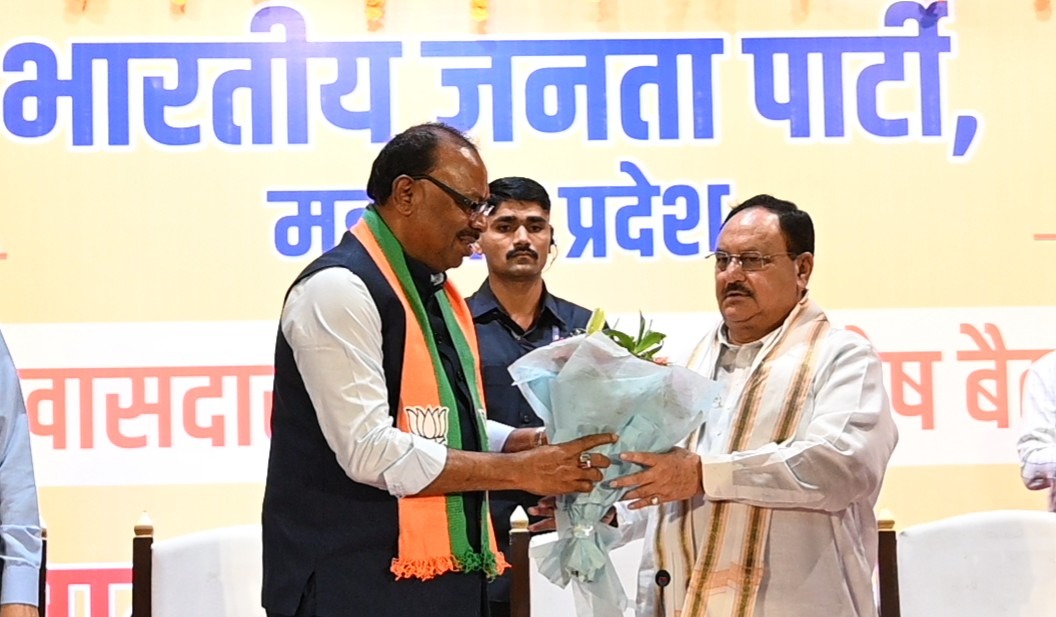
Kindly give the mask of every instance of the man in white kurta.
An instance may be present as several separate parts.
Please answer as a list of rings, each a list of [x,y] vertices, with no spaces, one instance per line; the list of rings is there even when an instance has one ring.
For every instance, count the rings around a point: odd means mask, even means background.
[[[1030,490],[1050,489],[1049,509],[1056,513],[1056,350],[1035,361],[1028,372],[1024,389],[1021,431],[1018,446],[1023,481]]]
[[[759,195],[731,211],[718,240],[716,290],[723,321],[702,340],[688,366],[723,383],[723,395],[685,446],[661,455],[637,453],[624,457],[647,466],[646,471],[616,481],[632,487],[630,508],[648,511],[645,550],[639,578],[638,617],[876,617],[871,578],[876,559],[877,529],[873,509],[897,435],[882,380],[881,361],[866,339],[831,326],[820,308],[807,297],[806,286],[813,268],[813,228],[808,215],[790,203]]]

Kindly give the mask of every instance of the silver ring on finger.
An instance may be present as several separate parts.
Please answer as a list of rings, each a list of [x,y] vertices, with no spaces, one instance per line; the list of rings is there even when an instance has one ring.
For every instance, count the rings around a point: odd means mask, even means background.
[[[589,452],[581,452],[578,457],[578,466],[583,469],[589,469],[593,467],[591,456]]]
[[[649,499],[649,503],[653,506],[657,506],[660,502],[660,498],[658,496],[654,495]]]

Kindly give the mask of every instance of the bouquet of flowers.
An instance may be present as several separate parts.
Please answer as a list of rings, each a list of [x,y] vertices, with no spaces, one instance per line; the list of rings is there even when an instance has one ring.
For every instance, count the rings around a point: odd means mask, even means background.
[[[718,392],[715,382],[693,371],[653,360],[663,343],[664,334],[650,331],[641,317],[637,337],[603,327],[604,315],[597,310],[585,332],[528,353],[509,367],[515,383],[545,425],[550,443],[564,442],[587,434],[611,432],[619,436],[618,442],[596,450],[613,462],[592,492],[559,496],[556,505],[557,541],[532,550],[540,565],[540,571],[551,581],[563,587],[571,581],[575,587],[579,617],[614,617],[622,614],[629,602],[607,554],[620,535],[615,529],[600,522],[611,507],[628,490],[609,488],[610,480],[641,470],[641,466],[620,461],[621,452],[667,452],[702,423],[704,410],[709,409]]]

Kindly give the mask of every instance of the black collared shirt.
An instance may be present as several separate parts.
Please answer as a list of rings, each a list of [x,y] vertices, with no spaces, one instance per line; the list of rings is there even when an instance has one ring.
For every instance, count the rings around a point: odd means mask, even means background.
[[[509,365],[527,353],[586,328],[591,312],[585,308],[549,294],[544,286],[542,308],[534,324],[527,331],[516,324],[499,303],[490,287],[486,279],[477,292],[467,299],[475,323],[480,351],[481,367],[488,418],[515,427],[537,427],[543,424],[514,385],[507,369]],[[510,524],[509,519],[518,504],[526,508],[537,503],[540,497],[521,491],[495,491],[490,493],[492,519],[499,545],[504,550],[508,549]],[[509,576],[503,576],[488,587],[491,601],[509,602]]]
[[[592,312],[580,306],[549,294],[544,287],[542,308],[534,324],[527,331],[516,324],[499,303],[490,287],[488,280],[467,301],[475,323],[479,346],[488,418],[516,427],[542,427],[542,421],[537,417],[521,394],[513,385],[507,367],[528,352],[574,334],[578,330],[584,330]]]

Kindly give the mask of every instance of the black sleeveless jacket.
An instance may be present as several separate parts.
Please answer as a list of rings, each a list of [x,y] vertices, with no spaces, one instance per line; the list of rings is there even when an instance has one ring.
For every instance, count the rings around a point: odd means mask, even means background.
[[[427,581],[396,579],[389,569],[398,545],[397,499],[385,491],[350,480],[325,440],[290,346],[279,329],[276,344],[271,446],[262,514],[264,575],[262,597],[264,607],[277,615],[294,615],[303,596],[320,617],[370,616],[387,617],[462,617],[482,614],[485,582],[482,574],[449,573]],[[348,268],[363,280],[382,317],[383,365],[390,409],[395,416],[400,391],[406,318],[402,304],[361,243],[348,232],[337,246],[316,259],[297,278],[293,285],[321,270],[332,267]],[[456,394],[466,449],[481,449],[473,424],[468,385],[457,362],[445,361],[454,351],[444,332],[436,332],[437,343]],[[440,313],[428,284],[428,273],[421,264],[410,264],[431,320]],[[466,493],[466,512],[480,511],[483,493]],[[479,522],[469,516],[469,538],[480,538]]]

